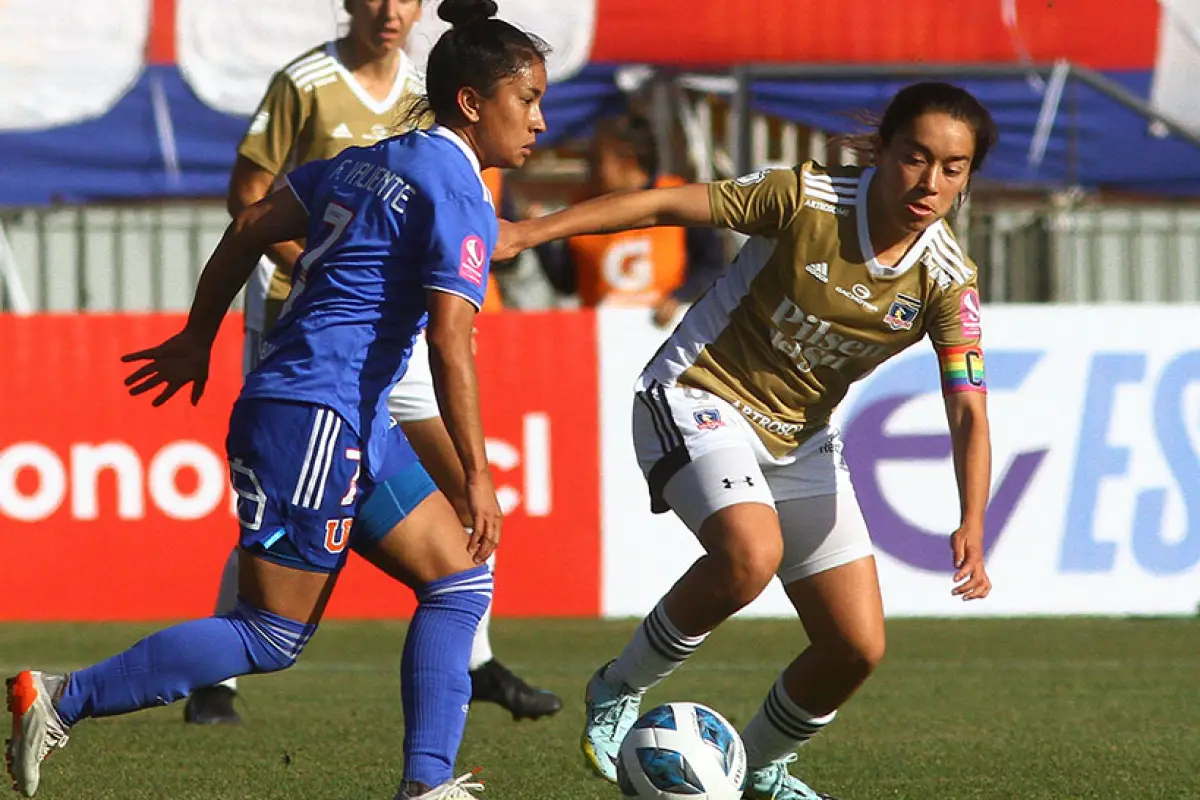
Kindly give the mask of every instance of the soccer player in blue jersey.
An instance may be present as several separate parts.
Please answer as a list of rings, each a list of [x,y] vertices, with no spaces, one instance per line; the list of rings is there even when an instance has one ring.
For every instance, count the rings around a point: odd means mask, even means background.
[[[479,169],[521,166],[544,125],[539,105],[546,86],[545,43],[496,18],[493,0],[443,0],[438,13],[453,25],[431,51],[427,77],[428,103],[438,125],[304,165],[286,176],[288,185],[240,213],[205,266],[185,329],[159,346],[126,356],[127,361],[148,361],[126,379],[132,395],[158,389],[157,406],[191,383],[191,402],[198,402],[204,390],[211,347],[226,311],[267,245],[304,237],[309,245],[297,265],[293,291],[231,414],[227,448],[240,525],[239,602],[234,612],[164,629],[105,662],[63,676],[26,670],[6,682],[14,726],[6,754],[16,790],[34,796],[45,756],[66,745],[70,729],[84,718],[111,716],[179,700],[193,690],[238,675],[279,671],[292,665],[314,633],[350,546],[386,573],[413,588],[419,600],[402,656],[405,768],[397,800],[458,800],[483,787],[466,776],[452,779],[471,691],[468,664],[474,632],[491,599],[492,579],[485,562],[500,540],[501,515],[485,457],[471,338],[474,315],[481,304],[498,223]],[[435,387],[445,421],[464,468],[474,531],[467,538],[453,508],[435,486],[388,413],[385,396],[403,374],[413,340],[426,323]]]

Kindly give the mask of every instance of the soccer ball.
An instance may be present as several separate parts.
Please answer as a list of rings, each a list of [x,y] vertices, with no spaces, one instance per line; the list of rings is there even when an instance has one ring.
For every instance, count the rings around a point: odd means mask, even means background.
[[[621,744],[616,767],[618,783],[624,797],[660,800],[739,800],[746,771],[746,757],[743,743],[735,729],[716,711],[699,704],[679,702],[659,706],[645,713],[635,724]]]

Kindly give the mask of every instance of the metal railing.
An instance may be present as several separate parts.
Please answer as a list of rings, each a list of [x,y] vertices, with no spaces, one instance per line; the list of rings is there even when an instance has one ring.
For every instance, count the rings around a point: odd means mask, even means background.
[[[1146,205],[994,204],[978,197],[958,225],[961,239],[980,268],[982,294],[987,302],[1200,302],[1200,208],[1170,204]],[[200,271],[229,221],[225,209],[218,201],[138,206],[92,206],[4,211],[0,217],[12,255],[8,270],[0,272],[16,278],[0,281],[0,311],[68,312],[177,311],[187,309]]]
[[[6,210],[0,214],[11,263],[3,274],[11,279],[0,282],[0,310],[20,309],[23,304],[34,311],[125,311],[180,310],[188,307],[201,268],[230,220],[222,204],[216,201],[166,204],[114,206],[91,205],[44,209]]]
[[[982,293],[993,302],[1042,302],[1075,303],[1134,302],[1200,303],[1200,209],[1191,206],[1166,204],[1146,205],[1092,205],[1081,207],[1048,204],[1034,207],[1004,206],[972,209],[965,239],[969,253],[980,267]]]

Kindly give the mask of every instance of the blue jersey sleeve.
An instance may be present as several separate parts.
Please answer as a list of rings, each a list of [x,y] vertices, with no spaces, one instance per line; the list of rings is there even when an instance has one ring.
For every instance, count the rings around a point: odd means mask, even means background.
[[[287,174],[285,179],[297,198],[311,214],[314,196],[330,162],[329,160],[315,160],[298,167]]]
[[[475,199],[456,197],[433,204],[427,209],[431,222],[429,244],[423,268],[423,285],[427,288],[455,294],[466,299],[478,308],[482,307],[487,283],[491,257],[498,235],[498,225],[493,207],[481,198]]]

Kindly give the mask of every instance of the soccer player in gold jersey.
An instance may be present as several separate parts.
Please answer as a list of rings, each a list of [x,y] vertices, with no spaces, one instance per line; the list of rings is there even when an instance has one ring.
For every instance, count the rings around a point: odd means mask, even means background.
[[[422,0],[342,0],[351,22],[345,37],[310,48],[275,74],[240,146],[230,182],[228,205],[233,216],[266,196],[288,170],[312,160],[330,158],[352,145],[367,146],[399,132],[397,123],[411,123],[417,118],[407,113],[425,90],[415,65],[402,49],[422,10]],[[433,388],[427,345],[422,334],[415,343],[407,374],[389,395],[389,408],[424,464],[464,520],[470,520],[466,510],[464,473],[440,414]],[[561,700],[552,693],[529,685],[495,659],[490,646],[490,610],[478,629],[471,659],[472,700],[496,702],[518,718],[537,718],[561,710]],[[244,369],[248,372],[257,364],[263,337],[273,324],[292,287],[292,266],[303,250],[302,242],[282,242],[269,249],[247,287]],[[235,724],[241,721],[234,707],[236,678],[222,685],[194,691],[185,706],[185,721],[203,724]],[[217,613],[231,612],[237,603],[237,551],[235,547],[223,571],[217,602]],[[498,294],[494,281],[488,283],[488,299]]]
[[[596,772],[617,782],[616,750],[638,715],[640,696],[682,664],[716,626],[755,599],[777,574],[811,642],[783,672],[742,734],[748,757],[747,799],[806,800],[822,797],[787,770],[798,747],[822,730],[873,671],[885,652],[884,613],[870,539],[830,417],[851,383],[922,338],[929,338],[939,358],[961,508],[960,526],[948,537],[947,560],[955,568],[952,594],[966,600],[984,599],[992,588],[983,564],[983,529],[991,462],[976,271],[944,220],[963,198],[998,136],[988,111],[965,90],[945,83],[920,83],[896,94],[878,126],[872,167],[824,167],[812,162],[711,184],[647,190],[591,200],[556,214],[504,227],[496,258],[561,237],[662,225],[707,225],[734,229],[752,236],[727,273],[695,304],[639,377],[633,414],[635,449],[649,486],[653,511],[672,510],[693,531],[706,551],[649,614],[619,657],[598,671],[588,685],[584,752]]]

